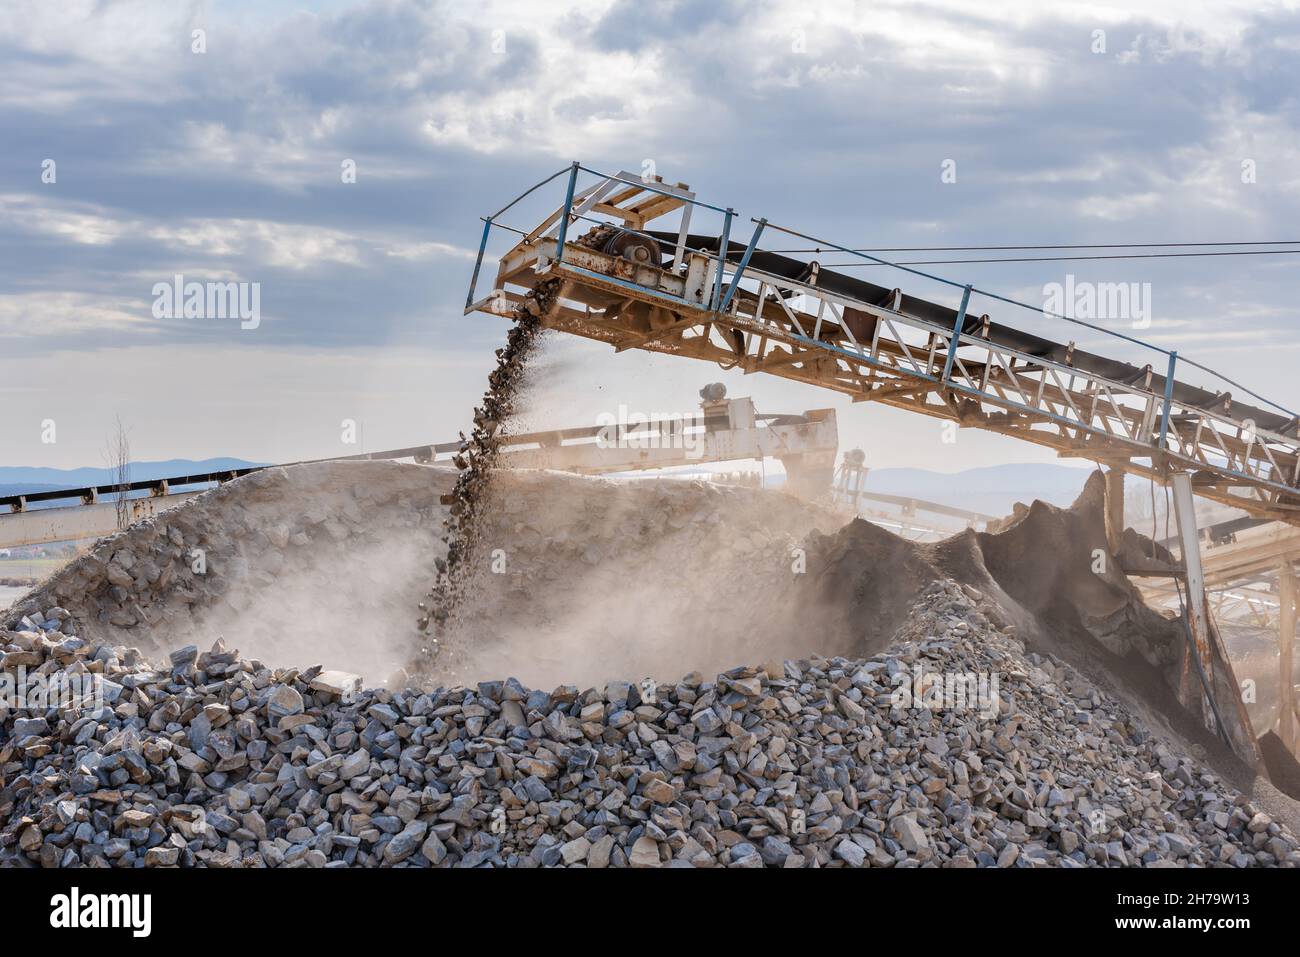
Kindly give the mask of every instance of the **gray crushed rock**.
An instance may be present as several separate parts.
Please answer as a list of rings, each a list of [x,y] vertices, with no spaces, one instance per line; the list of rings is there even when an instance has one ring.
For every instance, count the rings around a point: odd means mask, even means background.
[[[0,631],[0,671],[26,669],[48,679],[93,673],[104,690],[104,708],[39,712],[0,709],[0,865],[54,867],[483,867],[931,867],[1298,866],[1296,837],[1187,755],[1162,741],[1110,696],[1060,661],[1032,653],[991,621],[995,612],[976,590],[944,580],[925,590],[887,652],[868,659],[818,658],[734,668],[709,680],[696,673],[644,692],[638,683],[614,681],[602,688],[530,690],[511,679],[449,689],[357,692],[351,676],[321,669],[271,669],[222,646],[180,649],[164,661],[148,661],[135,650],[82,640],[65,608],[29,612],[15,630]],[[905,708],[896,694],[918,673],[997,677],[997,706],[984,700]]]

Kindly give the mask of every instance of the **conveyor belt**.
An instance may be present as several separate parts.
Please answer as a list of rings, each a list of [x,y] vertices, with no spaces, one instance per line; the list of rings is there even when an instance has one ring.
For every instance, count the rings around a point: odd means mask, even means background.
[[[995,322],[989,322],[987,334],[991,341],[1029,355],[1094,373],[1105,378],[1130,384],[1149,381],[1151,390],[1163,394],[1166,380],[1162,372],[1087,352]],[[893,302],[894,290],[845,274],[821,268],[817,277],[818,287],[861,301],[883,305]],[[750,264],[755,269],[795,281],[807,280],[810,263],[757,248],[751,257]],[[1295,437],[1300,435],[1300,421],[1234,400],[1230,406],[1235,417],[1253,420],[1259,428]],[[898,311],[948,327],[955,326],[957,310],[903,293]],[[1221,406],[1221,395],[1175,380],[1173,397],[1181,402],[1207,411]],[[687,239],[687,247],[717,254],[719,243],[717,237],[692,234]],[[974,336],[985,328],[979,315],[966,315],[962,332]],[[676,242],[678,234],[659,231],[647,231],[670,251]],[[746,248],[742,243],[728,243],[728,262],[739,264]]]

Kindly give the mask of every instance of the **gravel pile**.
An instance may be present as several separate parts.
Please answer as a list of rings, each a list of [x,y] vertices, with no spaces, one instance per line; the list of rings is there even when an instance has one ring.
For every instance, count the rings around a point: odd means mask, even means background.
[[[1030,653],[999,625],[999,611],[974,590],[945,580],[923,592],[888,652],[867,660],[814,658],[733,669],[710,681],[695,673],[671,683],[530,691],[512,679],[432,692],[359,691],[352,677],[319,669],[273,670],[223,647],[178,650],[160,667],[132,651],[68,637],[77,628],[61,608],[29,615],[19,631],[0,631],[1,670],[56,675],[98,674],[106,704],[97,712],[0,711],[0,863],[54,866],[770,866],[1296,866],[1300,861],[1295,837],[1064,664]],[[899,696],[924,674],[968,675],[995,698],[910,706]]]

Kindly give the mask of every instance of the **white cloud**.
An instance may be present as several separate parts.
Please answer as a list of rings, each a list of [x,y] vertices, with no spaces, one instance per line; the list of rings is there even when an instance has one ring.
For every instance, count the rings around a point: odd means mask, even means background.
[[[44,201],[30,195],[14,193],[0,195],[0,216],[12,231],[60,238],[77,244],[94,246],[111,244],[119,239],[131,228],[131,223],[111,218],[102,208],[89,204],[68,204]]]
[[[147,307],[129,299],[82,292],[44,292],[12,293],[0,295],[0,339],[30,339],[34,337],[66,337],[90,333],[111,335],[115,332],[160,333]]]
[[[84,245],[103,246],[130,240],[149,240],[165,247],[174,247],[199,253],[208,261],[241,257],[274,268],[305,270],[331,265],[361,266],[371,257],[379,254],[403,259],[474,258],[477,252],[446,243],[430,241],[395,241],[391,235],[375,230],[352,232],[313,225],[278,222],[265,219],[188,217],[164,221],[122,216],[114,210],[94,204],[54,200],[35,194],[0,194],[0,214],[13,232],[48,236]]]
[[[450,257],[471,260],[476,258],[478,252],[445,243],[437,242],[421,242],[417,243],[399,243],[391,246],[385,251],[387,256],[410,260],[429,260],[442,257]]]

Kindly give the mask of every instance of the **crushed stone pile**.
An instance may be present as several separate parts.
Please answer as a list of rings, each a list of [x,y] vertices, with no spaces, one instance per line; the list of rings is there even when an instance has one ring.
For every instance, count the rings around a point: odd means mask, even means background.
[[[808,605],[826,608],[825,624],[830,631],[873,650],[889,638],[909,612],[914,599],[931,581],[948,577],[989,593],[1021,632],[1062,631],[1069,641],[1081,637],[1119,658],[1139,658],[1155,668],[1172,672],[1181,664],[1184,643],[1179,628],[1150,609],[1117,562],[1109,559],[1103,519],[1104,476],[1094,471],[1075,502],[1065,509],[1039,501],[1020,509],[995,532],[982,533],[969,530],[932,544],[910,541],[861,519],[853,521],[831,534],[811,537]]]
[[[809,572],[793,604],[804,610],[804,627],[816,627],[825,638],[817,647],[823,653],[868,654],[881,649],[908,614],[917,595],[933,581],[947,577],[987,593],[1032,651],[1058,656],[1118,694],[1150,722],[1165,725],[1191,743],[1204,747],[1221,770],[1230,769],[1242,777],[1252,774],[1237,757],[1249,748],[1243,725],[1230,723],[1231,750],[1207,730],[1199,695],[1193,695],[1191,710],[1180,702],[1177,691],[1189,671],[1189,644],[1179,621],[1166,619],[1148,607],[1107,546],[1104,521],[1104,476],[1095,471],[1069,509],[1038,501],[1020,510],[996,532],[967,531],[936,543],[913,543],[859,519],[831,534],[809,536]],[[1228,671],[1217,651],[1213,691],[1218,702],[1231,702],[1240,692],[1227,678]],[[1129,528],[1124,549],[1144,551],[1149,544]]]
[[[1069,510],[1036,503],[999,534],[966,533],[932,545],[910,542],[862,520],[851,522],[780,492],[675,480],[614,480],[540,471],[493,470],[493,480],[477,487],[474,560],[462,559],[454,580],[463,612],[438,627],[445,646],[435,661],[413,632],[412,611],[448,552],[442,533],[451,511],[441,501],[469,472],[391,462],[331,462],[265,470],[236,480],[102,541],[0,616],[0,626],[14,627],[27,612],[57,606],[70,611],[88,640],[136,647],[153,658],[192,643],[207,648],[219,635],[274,666],[318,659],[389,687],[467,684],[506,673],[538,686],[724,669],[739,661],[817,653],[859,656],[880,650],[904,620],[918,594],[935,579],[952,578],[992,596],[1025,639],[1045,643],[1045,650],[1076,656],[1088,649],[1110,672],[1148,675],[1143,695],[1175,686],[1186,647],[1180,629],[1151,611],[1115,563],[1096,574],[1094,551],[1105,546],[1098,476]]]
[[[0,863],[16,865],[279,867],[406,866],[766,867],[879,866],[1297,866],[1300,854],[1294,834],[1064,661],[1034,652],[994,623],[1004,617],[989,597],[946,579],[922,591],[886,650],[869,658],[803,658],[648,685],[619,681],[588,689],[529,690],[513,679],[427,692],[356,691],[355,681],[319,669],[273,669],[224,647],[179,649],[162,665],[135,652],[72,636],[78,625],[65,609],[43,609],[20,631],[0,631],[1,672],[28,669],[55,683],[89,672],[105,697],[101,710],[0,711]],[[945,700],[925,691],[926,674],[944,675]]]

